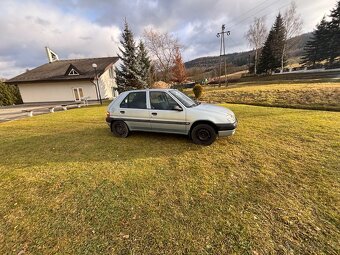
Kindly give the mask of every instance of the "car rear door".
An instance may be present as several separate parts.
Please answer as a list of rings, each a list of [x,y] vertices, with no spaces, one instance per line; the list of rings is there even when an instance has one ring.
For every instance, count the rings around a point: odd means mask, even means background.
[[[153,131],[160,132],[165,132],[185,134],[187,133],[186,113],[185,108],[178,103],[170,94],[165,91],[150,91],[149,94],[150,103],[150,107],[151,127]]]
[[[118,112],[116,116],[120,119],[124,120],[128,125],[130,130],[134,130],[149,131],[151,130],[150,118],[150,114],[147,108],[147,93],[144,91],[132,91],[123,99],[120,105]]]

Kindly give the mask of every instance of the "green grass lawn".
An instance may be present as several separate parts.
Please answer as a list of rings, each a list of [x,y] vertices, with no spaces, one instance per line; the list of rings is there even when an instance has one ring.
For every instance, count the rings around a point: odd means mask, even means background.
[[[272,108],[242,105],[227,105],[237,114],[239,126],[235,136],[218,140],[212,146],[204,147],[192,144],[185,136],[159,134],[133,133],[126,139],[112,137],[105,122],[105,108],[97,106],[44,115],[0,124],[0,254],[18,254],[21,250],[27,254],[340,254],[339,180],[340,150],[340,113],[333,112]]]
[[[230,87],[206,87],[201,100],[217,103],[225,103],[223,102],[233,103],[254,105],[284,107],[303,109],[312,109],[325,110],[340,111],[340,82],[314,82],[308,82],[303,83],[299,82],[276,81],[272,82],[262,82],[230,84]],[[185,92],[193,96],[192,90],[187,89]]]

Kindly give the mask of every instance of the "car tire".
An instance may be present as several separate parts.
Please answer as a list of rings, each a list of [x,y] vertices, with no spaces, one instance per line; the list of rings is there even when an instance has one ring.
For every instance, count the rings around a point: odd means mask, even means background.
[[[126,138],[129,134],[129,129],[126,123],[123,121],[117,120],[119,121],[114,121],[111,126],[111,130],[114,135],[118,137],[121,137]]]
[[[212,144],[216,139],[217,135],[215,130],[211,125],[207,124],[199,124],[193,128],[191,132],[191,137],[194,143],[196,144],[203,145],[207,146]]]

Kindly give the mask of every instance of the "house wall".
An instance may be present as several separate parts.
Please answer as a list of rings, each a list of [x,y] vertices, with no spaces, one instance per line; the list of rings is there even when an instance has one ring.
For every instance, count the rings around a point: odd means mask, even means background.
[[[64,81],[60,82],[52,82],[32,83],[18,84],[19,89],[24,103],[39,102],[75,101],[75,98],[73,92],[73,88],[77,88],[81,87],[83,89],[84,97],[90,97],[89,100],[97,100],[95,85],[90,81]]]
[[[22,83],[18,84],[19,89],[24,103],[41,102],[75,101],[73,89],[79,87],[83,89],[84,97],[89,97],[89,100],[97,100],[96,86],[95,88],[96,80],[92,81],[66,81],[52,82]],[[119,93],[114,94],[114,88],[118,88],[117,87],[114,76],[115,75],[114,71],[112,72],[113,76],[111,78],[109,69],[107,69],[98,79],[101,97],[103,99],[111,99],[117,96]]]
[[[100,76],[98,81],[99,83],[101,95],[102,98],[106,98],[111,99],[117,96],[119,94],[114,95],[113,90],[114,92],[114,88],[117,88],[117,85],[115,81],[115,76],[114,78],[115,73],[116,72],[112,71],[113,77],[110,77],[110,72],[108,68],[104,73]],[[109,68],[113,68],[113,65],[112,67]]]

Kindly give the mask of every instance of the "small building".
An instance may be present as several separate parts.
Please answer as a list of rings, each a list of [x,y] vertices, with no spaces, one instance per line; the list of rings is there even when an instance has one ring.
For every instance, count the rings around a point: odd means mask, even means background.
[[[83,97],[89,100],[98,100],[100,96],[103,99],[112,99],[118,95],[117,86],[115,80],[115,73],[114,64],[118,61],[118,57],[105,57],[101,58],[95,58],[64,60],[58,60],[45,64],[21,74],[13,78],[6,81],[7,84],[14,84],[18,86],[24,103],[80,101]],[[97,80],[99,87],[99,92],[97,88]],[[95,78],[97,73],[98,80]]]

